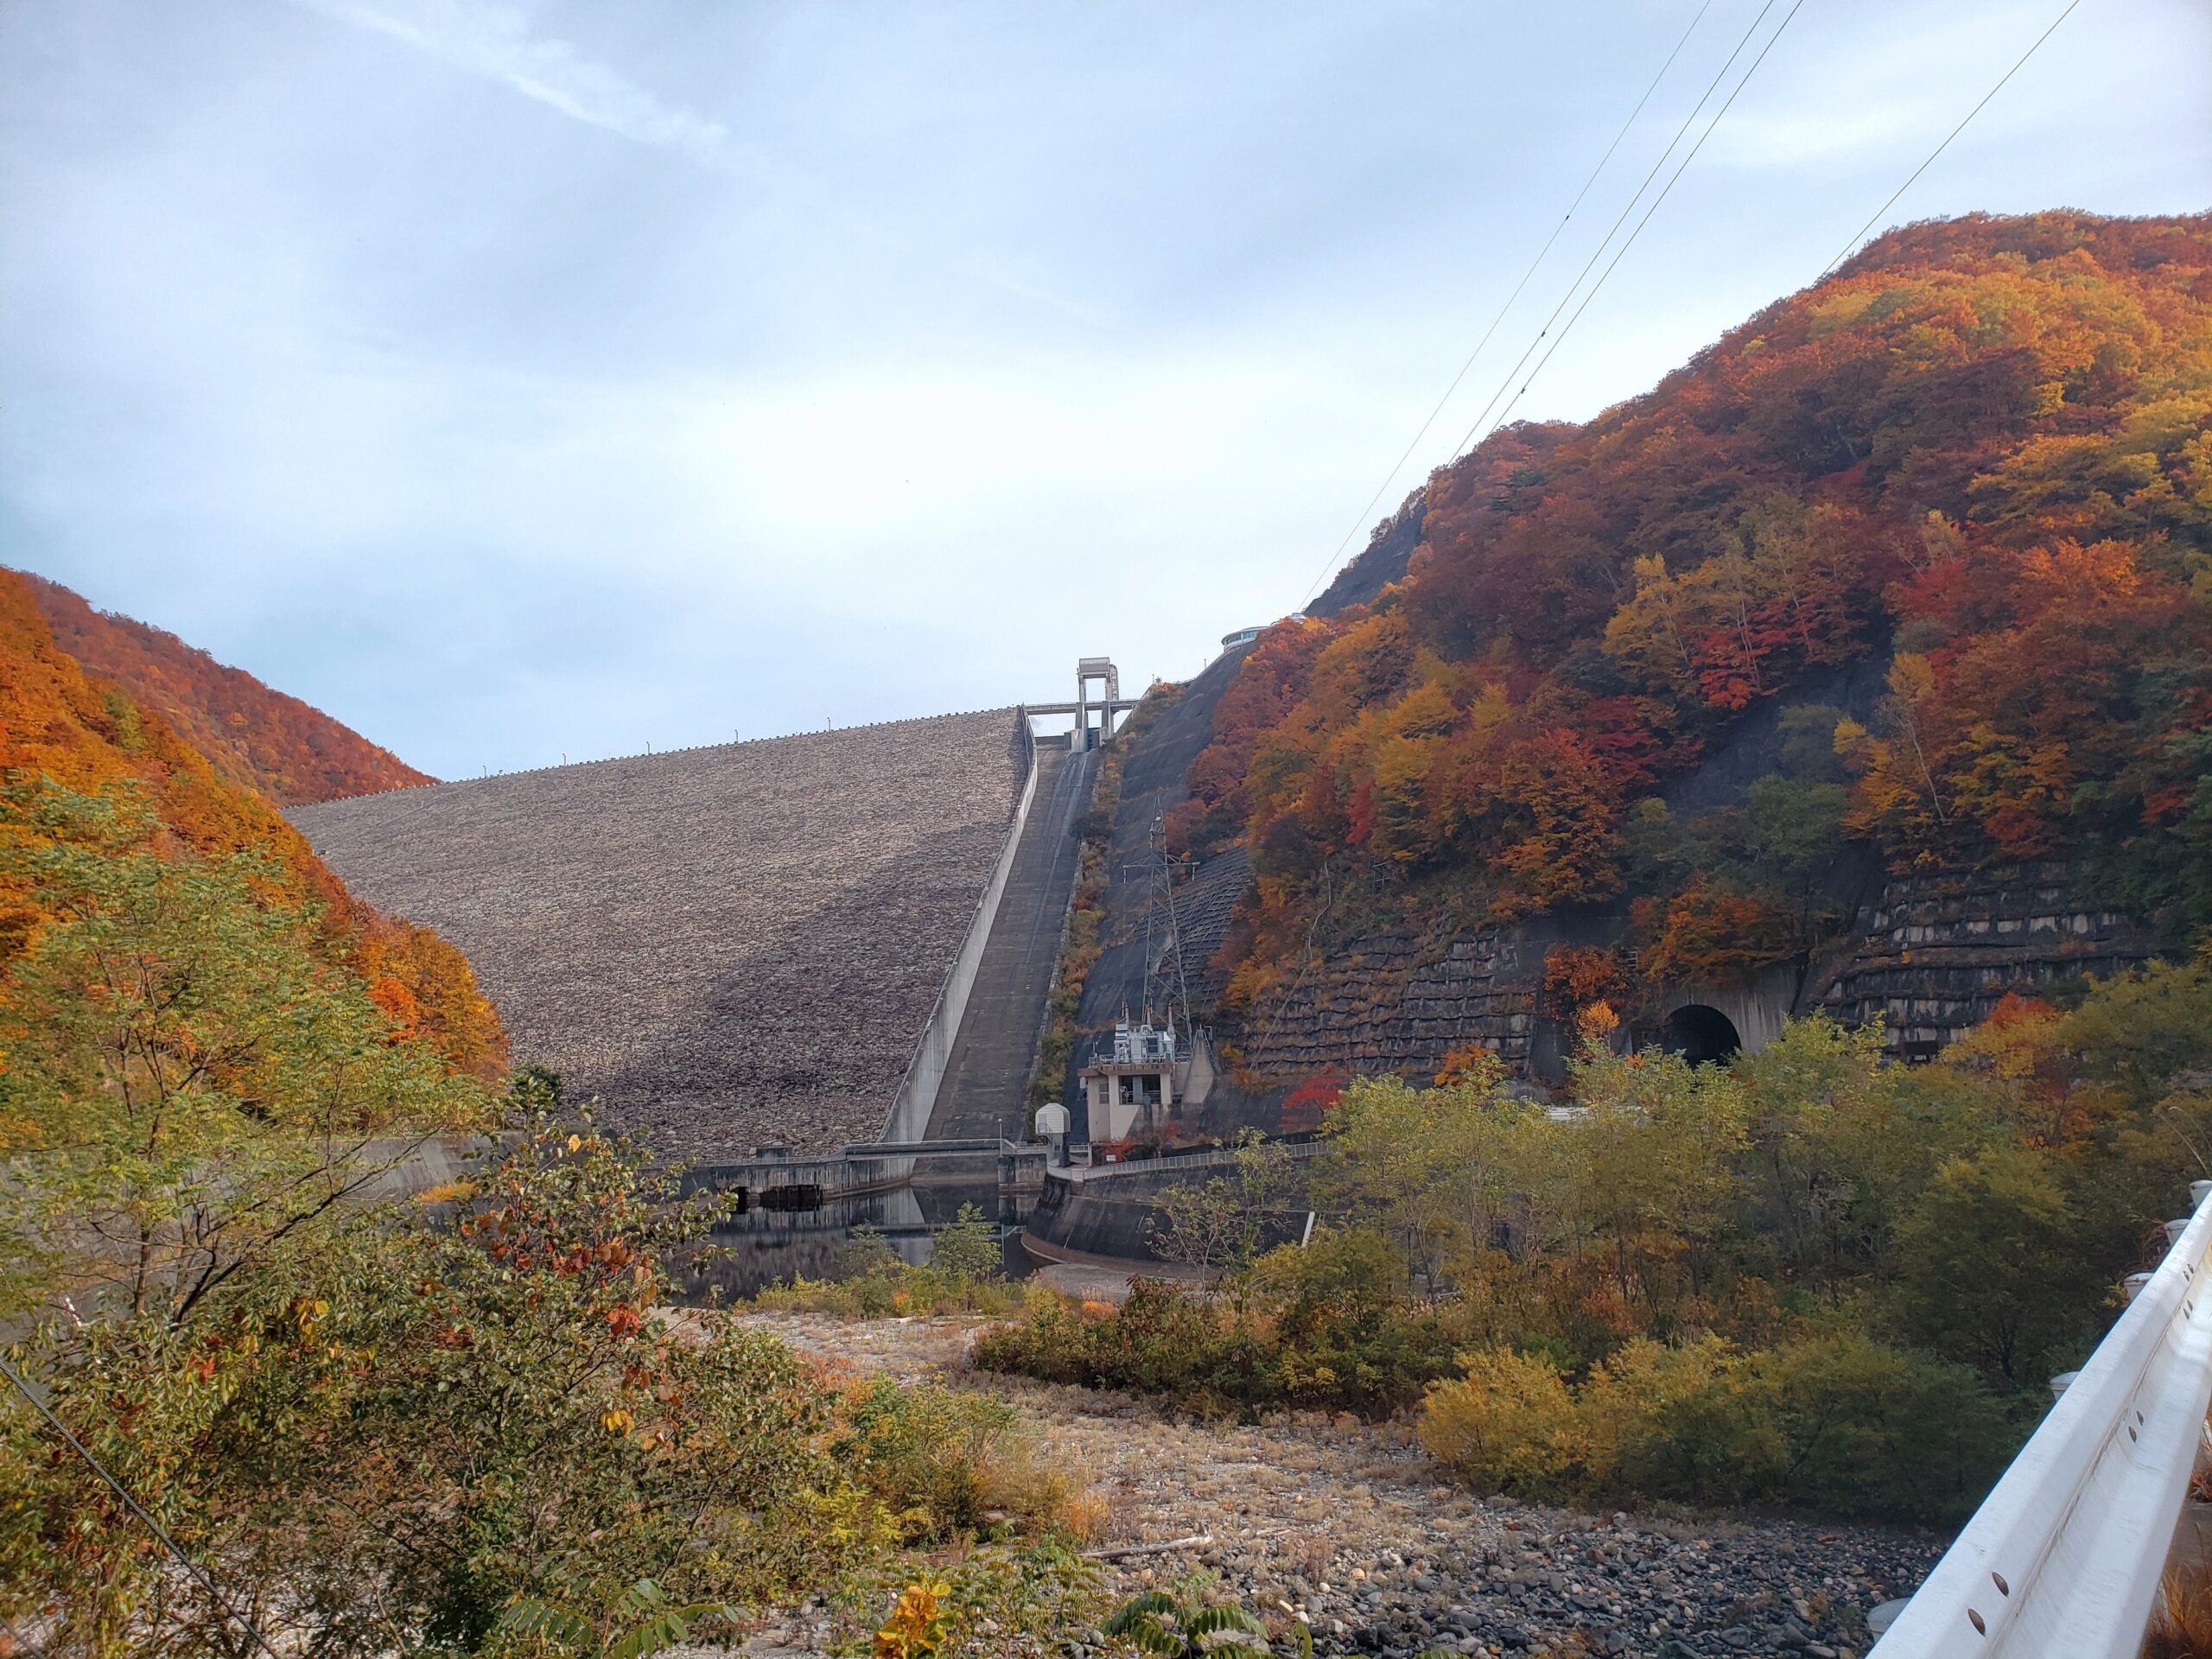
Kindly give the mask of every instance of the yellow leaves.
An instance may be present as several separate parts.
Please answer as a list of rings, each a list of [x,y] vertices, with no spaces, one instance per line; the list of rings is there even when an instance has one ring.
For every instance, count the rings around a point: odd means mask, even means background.
[[[1808,301],[1806,308],[1809,315],[1809,334],[1815,340],[1849,328],[1865,317],[1878,298],[1884,297],[1884,288],[1865,279],[1847,285],[1838,284]],[[1895,279],[1882,278],[1885,287]]]
[[[1669,1348],[1643,1337],[1630,1341],[1595,1368],[1577,1392],[1576,1408],[1586,1475],[1599,1482],[1612,1472],[1624,1446],[1659,1431],[1669,1410],[1740,1378],[1745,1360],[1726,1340],[1708,1335],[1686,1345]]]
[[[602,1427],[611,1434],[626,1436],[634,1426],[634,1414],[626,1408],[614,1408],[604,1412],[600,1418]]]
[[[1484,1089],[1494,1087],[1502,1077],[1503,1065],[1496,1052],[1477,1042],[1452,1048],[1443,1057],[1433,1080],[1439,1089],[1451,1089],[1470,1084]]]
[[[1585,1042],[1604,1042],[1622,1023],[1609,1002],[1600,999],[1577,1011],[1574,1021],[1578,1036]]]
[[[949,1583],[924,1581],[909,1584],[899,1594],[887,1621],[874,1635],[873,1647],[874,1659],[918,1659],[938,1653],[945,1637],[945,1622],[941,1604],[951,1593]]]
[[[2030,1082],[2056,1056],[2065,1017],[2055,1006],[2015,998],[2000,1018],[1993,1018],[1952,1042],[1942,1056],[1944,1064],[1968,1069],[1985,1067],[1999,1080],[2016,1084]]]
[[[1484,682],[1469,702],[1466,711],[1467,733],[1479,745],[1489,739],[1512,717],[1514,710],[1507,688],[1502,681],[1491,680]]]
[[[1567,1385],[1557,1369],[1547,1359],[1499,1347],[1460,1356],[1464,1377],[1433,1387],[1427,1396],[1418,1431],[1430,1454],[1485,1486],[1520,1493],[1556,1491],[1582,1463],[1584,1440]]]
[[[1396,736],[1404,739],[1435,738],[1446,734],[1458,721],[1459,714],[1444,686],[1433,681],[1414,688],[1391,709],[1389,722]]]

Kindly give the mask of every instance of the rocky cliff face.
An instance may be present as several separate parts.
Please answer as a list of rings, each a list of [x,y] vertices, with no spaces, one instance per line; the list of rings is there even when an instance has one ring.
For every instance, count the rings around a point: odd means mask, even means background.
[[[1313,616],[1334,617],[1353,606],[1372,603],[1388,586],[1405,577],[1413,554],[1421,544],[1427,504],[1426,486],[1409,494],[1396,512],[1374,527],[1368,546],[1341,570],[1306,609]]]
[[[1397,931],[1361,938],[1351,951],[1329,957],[1239,1037],[1236,1051],[1248,1069],[1260,1076],[1288,1083],[1320,1075],[1402,1072],[1426,1081],[1452,1050],[1479,1044],[1517,1066],[1527,1065],[1535,1034],[1545,944],[1524,928],[1482,928],[1456,937]]]

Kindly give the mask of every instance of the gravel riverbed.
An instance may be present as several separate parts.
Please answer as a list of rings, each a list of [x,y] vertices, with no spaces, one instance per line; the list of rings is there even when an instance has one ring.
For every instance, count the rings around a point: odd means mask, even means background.
[[[1119,1597],[1209,1567],[1259,1611],[1309,1623],[1320,1652],[1408,1656],[1440,1647],[1471,1655],[1658,1656],[1674,1659],[1769,1655],[1831,1659],[1865,1653],[1866,1610],[1916,1586],[1941,1554],[1945,1538],[1922,1531],[1700,1517],[1583,1514],[1481,1497],[1454,1483],[1418,1448],[1408,1427],[1292,1413],[1255,1427],[1188,1422],[1128,1396],[998,1376],[966,1365],[977,1322],[965,1319],[844,1320],[823,1315],[778,1313],[740,1315],[805,1351],[855,1367],[987,1390],[1017,1402],[1034,1418],[1052,1455],[1103,1493],[1109,1512],[1105,1548],[1210,1535],[1211,1544],[1112,1563],[1111,1589]]]

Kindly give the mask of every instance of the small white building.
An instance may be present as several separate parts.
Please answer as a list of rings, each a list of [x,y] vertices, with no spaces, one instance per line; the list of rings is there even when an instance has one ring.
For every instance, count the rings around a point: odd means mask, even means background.
[[[1176,1102],[1177,1039],[1173,1029],[1118,1020],[1110,1044],[1080,1074],[1087,1094],[1090,1141],[1126,1141],[1165,1122]]]

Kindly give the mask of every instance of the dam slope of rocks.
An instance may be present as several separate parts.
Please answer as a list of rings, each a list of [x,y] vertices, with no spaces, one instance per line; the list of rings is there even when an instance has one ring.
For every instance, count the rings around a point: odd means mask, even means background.
[[[1005,842],[1031,754],[1024,721],[1012,708],[641,756],[410,789],[296,809],[289,815],[352,889],[381,908],[434,928],[464,950],[508,1025],[517,1060],[556,1069],[572,1100],[600,1096],[610,1123],[648,1133],[659,1153],[703,1161],[743,1155],[760,1144],[818,1150],[876,1137]]]

